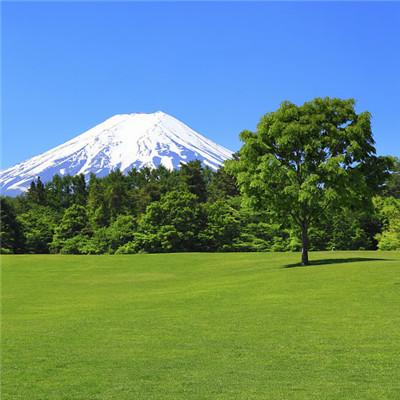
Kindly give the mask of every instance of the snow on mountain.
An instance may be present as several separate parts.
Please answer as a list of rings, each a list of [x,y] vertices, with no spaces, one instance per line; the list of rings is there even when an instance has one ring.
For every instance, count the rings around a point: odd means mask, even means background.
[[[149,113],[151,114],[140,113],[115,115],[71,140],[48,151],[2,171],[0,175],[0,185],[2,189],[2,194],[14,196],[28,189],[32,180],[39,176],[43,182],[50,180],[55,174],[64,175],[84,174],[87,179],[92,172],[99,176],[105,176],[112,170],[118,168],[123,172],[128,172],[131,168],[154,167],[162,165],[169,169],[179,168],[180,164],[196,159],[200,160],[203,164],[215,170],[227,159],[231,157],[232,152],[199,134],[175,118],[162,112]]]

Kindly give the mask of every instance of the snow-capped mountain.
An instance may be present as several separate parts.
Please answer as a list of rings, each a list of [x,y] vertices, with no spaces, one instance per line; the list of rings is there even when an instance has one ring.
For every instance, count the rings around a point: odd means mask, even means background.
[[[175,118],[162,112],[149,113],[151,114],[140,113],[116,115],[71,140],[48,151],[2,171],[0,175],[0,183],[2,190],[2,194],[14,196],[28,189],[32,180],[39,176],[43,182],[50,180],[55,174],[64,175],[84,174],[87,179],[92,172],[99,176],[104,176],[114,169],[118,168],[123,172],[127,172],[133,168],[139,169],[145,166],[155,167],[161,164],[170,169],[179,168],[180,164],[196,159],[200,160],[203,164],[215,170],[221,165],[223,161],[231,157],[232,152],[199,134]]]

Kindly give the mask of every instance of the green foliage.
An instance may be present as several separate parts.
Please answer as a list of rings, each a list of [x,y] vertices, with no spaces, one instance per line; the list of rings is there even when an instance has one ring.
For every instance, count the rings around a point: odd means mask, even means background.
[[[62,240],[57,238],[52,244],[53,249],[57,248],[60,254],[92,254],[89,249],[90,249],[90,243],[88,237],[84,235],[79,234],[72,237]]]
[[[4,247],[0,247],[0,254],[8,255],[10,254],[14,254],[14,253],[13,249]]]
[[[282,251],[297,250],[300,248],[294,244],[290,234],[290,230],[280,224],[272,222],[271,218],[267,212],[256,212],[250,208],[242,206],[240,214],[241,228],[239,237],[234,239],[232,243],[229,247],[232,251]]]
[[[228,199],[239,195],[239,191],[237,185],[236,178],[232,175],[228,173],[224,167],[221,167],[216,173],[212,174],[208,187],[208,193],[209,201],[215,201],[219,200]]]
[[[376,207],[383,223],[383,228],[382,232],[376,235],[379,250],[400,250],[400,199],[392,197],[382,198],[378,197],[374,199]]]
[[[397,157],[388,157],[391,162],[391,169],[390,173],[387,177],[385,184],[382,191],[382,195],[386,197],[394,197],[400,200],[400,159]]]
[[[205,203],[203,207],[203,214],[206,220],[206,225],[198,237],[207,251],[217,251],[228,250],[231,246],[234,240],[239,236],[241,227],[240,212],[235,207],[225,200],[218,200],[212,203]]]
[[[139,248],[138,243],[137,241],[132,241],[120,246],[116,251],[115,254],[117,255],[130,254],[134,254],[139,252]]]
[[[29,202],[39,205],[46,205],[47,200],[46,195],[45,187],[40,178],[39,176],[36,181],[32,181],[26,196]]]
[[[133,240],[137,227],[136,222],[132,216],[128,215],[119,215],[116,219],[111,225],[108,229],[108,235],[110,239],[110,250],[115,251],[119,246],[129,242],[129,241]]]
[[[197,196],[198,201],[202,202],[206,201],[207,197],[206,183],[205,178],[203,173],[203,169],[199,160],[194,160],[196,161],[191,161],[186,164],[181,164],[181,175],[183,180],[186,185],[189,192]]]
[[[181,245],[180,240],[180,236],[175,227],[170,225],[165,225],[160,227],[157,232],[136,232],[134,235],[133,240],[120,246],[117,250],[115,254],[123,254],[146,253],[156,253],[173,252],[177,247]]]
[[[106,206],[105,191],[104,185],[102,180],[97,178],[94,174],[91,174],[90,178],[88,198],[87,204],[88,216],[92,229],[95,230],[99,228],[107,226],[109,222],[109,215],[110,213]]]
[[[66,175],[64,176],[55,175],[45,186],[45,196],[46,200],[45,204],[49,206],[53,209],[62,212],[73,204],[78,204],[84,206],[87,204],[88,191],[85,179],[83,173],[75,176]]]
[[[159,201],[154,202],[148,206],[146,211],[139,220],[138,231],[145,236],[136,239],[144,244],[143,250],[151,252],[166,251],[194,251],[200,249],[199,239],[198,237],[202,221],[201,208],[198,202],[198,196],[188,192],[173,191],[163,195]]]
[[[50,246],[52,252],[59,252],[69,254],[79,254],[79,241],[86,239],[89,232],[88,227],[89,223],[87,215],[86,208],[78,204],[74,204],[66,210],[59,224],[55,229],[53,240]]]
[[[123,214],[127,212],[129,208],[128,203],[129,203],[128,190],[128,183],[125,177],[120,170],[115,170],[105,177],[103,181],[103,184],[105,188],[104,193],[104,201],[103,205],[108,211],[108,215],[110,222],[114,222],[118,215]]]
[[[376,242],[374,237],[378,228],[373,226],[375,216],[370,210],[343,208],[336,208],[329,213],[324,213],[314,224],[310,229],[309,235],[310,235],[311,250],[339,250],[376,249]]]
[[[49,253],[51,244],[57,223],[57,215],[55,211],[49,207],[35,204],[27,211],[19,215],[18,219],[22,226],[25,238],[25,251],[29,253]]]
[[[309,228],[328,210],[332,210],[339,206],[369,206],[371,197],[383,179],[386,169],[386,162],[376,157],[370,122],[370,114],[366,112],[356,114],[354,107],[354,100],[344,100],[333,98],[317,98],[300,106],[287,102],[282,103],[279,109],[262,117],[255,132],[245,131],[240,135],[244,143],[239,155],[239,159],[228,163],[229,170],[236,175],[242,192],[252,207],[259,210],[268,209],[278,221],[289,223],[301,232],[303,253],[302,260],[304,264],[308,264]]]
[[[97,229],[94,233],[90,241],[86,245],[82,254],[103,254],[105,253],[112,254],[120,247],[133,240],[136,229],[136,224],[134,218],[128,215],[119,215],[116,219],[110,226]]]
[[[17,218],[15,210],[12,204],[5,198],[1,197],[0,200],[1,224],[0,226],[1,230],[0,233],[1,253],[5,254],[12,253],[16,253],[21,252],[24,247],[24,237],[22,227],[18,219]]]

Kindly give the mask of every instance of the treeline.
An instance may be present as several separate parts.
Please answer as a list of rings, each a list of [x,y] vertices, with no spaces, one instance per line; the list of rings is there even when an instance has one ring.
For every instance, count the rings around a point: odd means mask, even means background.
[[[281,223],[277,223],[268,211],[258,212],[247,206],[240,194],[235,178],[223,167],[216,172],[202,166],[198,160],[182,165],[179,170],[170,171],[161,166],[156,169],[143,168],[139,171],[134,169],[124,176],[118,169],[101,179],[92,174],[88,183],[83,176],[56,176],[44,185],[39,178],[33,182],[27,192],[15,198],[1,197],[1,253],[117,254],[146,252],[221,251],[296,251],[301,249],[300,232]],[[372,209],[341,208],[320,218],[310,231],[311,250],[350,250],[367,249],[400,250],[400,161],[393,157],[393,171],[380,193],[376,193]]]

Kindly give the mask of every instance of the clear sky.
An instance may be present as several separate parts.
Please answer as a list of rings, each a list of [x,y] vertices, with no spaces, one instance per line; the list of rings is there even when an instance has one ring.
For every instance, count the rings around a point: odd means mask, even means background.
[[[173,3],[97,2],[80,3],[76,2],[8,3],[2,2],[2,166],[7,167],[58,145],[117,113],[150,112],[161,110],[177,117],[202,134],[233,150],[239,150],[238,133],[244,129],[254,129],[261,115],[276,109],[285,98],[298,104],[317,96],[353,97],[357,100],[357,111],[369,110],[373,116],[373,128],[379,154],[394,154],[400,157],[400,3],[350,3],[310,2],[306,3],[248,2],[177,2]]]

